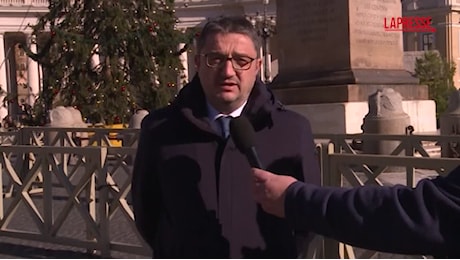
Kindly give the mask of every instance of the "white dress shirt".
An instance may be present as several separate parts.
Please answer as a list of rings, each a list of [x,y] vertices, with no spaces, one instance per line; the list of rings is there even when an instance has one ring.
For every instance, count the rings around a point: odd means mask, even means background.
[[[247,101],[246,101],[238,108],[229,114],[224,114],[216,110],[212,105],[207,102],[208,116],[211,126],[217,133],[221,133],[221,128],[220,123],[216,120],[219,118],[223,116],[239,117],[241,115],[242,111],[247,103]]]

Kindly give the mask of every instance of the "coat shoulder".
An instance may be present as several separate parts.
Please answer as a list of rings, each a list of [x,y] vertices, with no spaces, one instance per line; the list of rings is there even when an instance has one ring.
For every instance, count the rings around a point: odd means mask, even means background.
[[[175,112],[175,111],[171,106],[169,106],[155,110],[152,110],[143,120],[141,124],[141,128],[144,129],[153,129],[165,124],[172,116]]]
[[[307,116],[305,116],[299,113],[284,107],[279,109],[278,109],[273,113],[275,118],[275,121],[284,123],[288,124],[292,126],[293,124],[297,126],[302,128],[306,128],[310,129],[310,122]]]

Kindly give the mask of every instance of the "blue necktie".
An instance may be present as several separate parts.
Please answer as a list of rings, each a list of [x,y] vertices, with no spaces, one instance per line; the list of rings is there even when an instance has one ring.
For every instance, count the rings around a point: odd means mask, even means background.
[[[221,130],[221,135],[226,139],[230,135],[229,128],[229,124],[232,117],[230,116],[220,116],[222,117],[218,118],[220,124]]]

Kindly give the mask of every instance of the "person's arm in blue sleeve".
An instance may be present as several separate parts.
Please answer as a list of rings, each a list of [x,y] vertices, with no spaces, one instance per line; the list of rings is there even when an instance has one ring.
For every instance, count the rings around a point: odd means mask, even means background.
[[[262,205],[264,209],[281,216],[285,215],[288,221],[297,230],[311,230],[315,232],[351,245],[374,250],[405,254],[423,254],[447,257],[458,256],[460,251],[458,244],[460,236],[460,168],[456,168],[448,177],[439,177],[433,180],[425,179],[419,182],[415,189],[399,185],[389,187],[373,186],[366,186],[354,188],[323,187],[290,180],[275,179],[267,175],[255,181],[256,198]],[[277,190],[281,184],[285,187]]]

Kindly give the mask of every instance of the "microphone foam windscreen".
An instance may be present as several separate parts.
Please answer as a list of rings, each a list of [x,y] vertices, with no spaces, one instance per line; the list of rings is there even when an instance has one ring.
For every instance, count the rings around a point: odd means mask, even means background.
[[[241,116],[236,118],[231,119],[230,124],[230,133],[238,149],[243,153],[244,153],[256,145],[254,143],[255,137],[255,133],[253,128],[249,120],[245,116]]]

